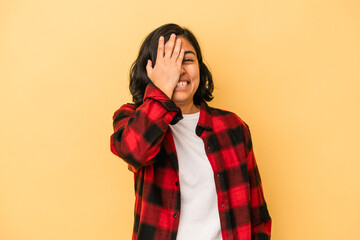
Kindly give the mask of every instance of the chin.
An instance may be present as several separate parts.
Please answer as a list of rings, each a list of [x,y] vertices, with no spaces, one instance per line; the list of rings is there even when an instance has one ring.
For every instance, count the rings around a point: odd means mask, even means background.
[[[193,101],[189,101],[191,100],[187,98],[175,97],[176,98],[172,98],[172,99],[177,105],[180,104],[182,105]]]

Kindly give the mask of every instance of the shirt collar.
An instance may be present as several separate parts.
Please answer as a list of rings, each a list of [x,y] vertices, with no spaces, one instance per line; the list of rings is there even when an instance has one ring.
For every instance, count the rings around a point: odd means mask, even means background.
[[[212,126],[212,122],[211,109],[207,104],[205,101],[202,101],[200,105],[200,114],[198,123],[196,129],[196,133],[199,137],[203,131],[204,130],[212,131],[213,130]]]

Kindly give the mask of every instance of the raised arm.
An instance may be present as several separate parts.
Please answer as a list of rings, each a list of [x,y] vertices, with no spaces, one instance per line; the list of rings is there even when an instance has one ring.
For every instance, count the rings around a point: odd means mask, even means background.
[[[152,84],[149,84],[145,90],[144,101],[142,105],[136,109],[134,104],[126,104],[116,111],[113,118],[113,122],[114,132],[111,136],[111,152],[125,160],[129,165],[129,169],[135,172],[141,167],[153,163],[153,159],[160,149],[160,143],[161,143],[170,123],[174,123],[181,119],[181,111],[162,91]]]
[[[116,155],[124,159],[129,165],[129,169],[135,172],[142,167],[153,163],[154,158],[160,149],[160,145],[165,135],[170,123],[174,123],[181,119],[181,111],[171,99],[174,90],[179,80],[184,52],[181,48],[181,39],[176,39],[176,35],[172,34],[168,42],[164,45],[164,36],[159,38],[155,67],[149,59],[146,68],[147,77],[152,81],[146,87],[142,104],[137,108],[132,104],[125,104],[119,110],[115,112],[113,119],[114,132],[111,137],[111,151]]]

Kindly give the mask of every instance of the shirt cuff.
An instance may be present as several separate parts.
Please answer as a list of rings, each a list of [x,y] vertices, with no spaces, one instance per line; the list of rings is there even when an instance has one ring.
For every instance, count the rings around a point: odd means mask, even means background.
[[[144,103],[146,99],[152,99],[160,103],[165,109],[169,111],[176,112],[176,114],[173,119],[170,123],[172,125],[176,124],[177,122],[183,118],[181,110],[178,106],[177,107],[174,101],[173,101],[162,91],[151,82],[147,85],[147,86],[145,90],[143,101]]]

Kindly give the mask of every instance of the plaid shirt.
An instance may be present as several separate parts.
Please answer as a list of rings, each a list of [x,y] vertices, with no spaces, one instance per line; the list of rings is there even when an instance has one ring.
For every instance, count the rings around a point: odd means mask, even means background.
[[[111,137],[111,151],[126,161],[130,170],[134,172],[135,188],[135,201],[133,239],[146,240],[175,240],[179,223],[180,213],[180,191],[176,150],[169,124],[175,124],[182,118],[181,111],[162,91],[152,84],[149,84],[145,91],[143,104],[136,108],[134,104],[126,104],[116,111],[113,118],[114,132]],[[196,134],[203,140],[207,156],[213,169],[218,201],[218,206],[222,235],[222,239],[261,240],[270,239],[271,221],[264,198],[259,172],[255,161],[249,128],[238,116],[230,112],[210,107],[203,101],[201,105],[200,116],[196,129]]]

